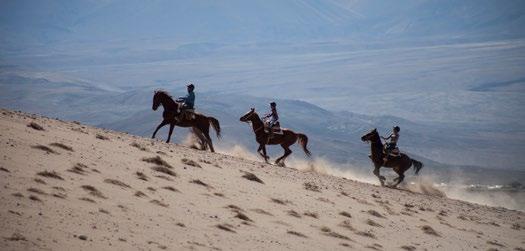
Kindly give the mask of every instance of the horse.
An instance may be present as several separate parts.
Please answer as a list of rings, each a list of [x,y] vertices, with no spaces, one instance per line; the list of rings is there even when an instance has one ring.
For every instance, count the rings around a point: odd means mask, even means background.
[[[282,129],[282,134],[275,134],[270,138],[268,133],[265,132],[264,128],[264,124],[257,113],[256,113],[254,108],[251,108],[251,110],[241,117],[240,120],[242,122],[251,123],[253,131],[255,135],[257,143],[259,143],[259,147],[257,151],[264,159],[267,164],[269,157],[266,152],[266,145],[275,145],[280,144],[284,151],[284,155],[275,160],[275,164],[281,166],[285,166],[284,161],[292,152],[289,147],[294,144],[298,141],[307,157],[311,157],[311,152],[307,149],[308,137],[304,134],[300,133],[296,133],[291,130],[287,129]]]
[[[383,165],[385,167],[392,168],[399,176],[393,180],[397,182],[391,187],[395,187],[401,183],[405,177],[404,174],[412,165],[417,176],[423,165],[423,163],[409,157],[406,154],[402,153],[398,157],[389,158],[386,163],[383,163],[384,152],[383,151],[383,144],[377,131],[377,129],[373,129],[372,131],[368,133],[361,137],[362,142],[371,142],[371,153],[370,157],[375,167],[373,172],[375,176],[377,176],[381,184],[381,186],[385,186],[385,182],[386,178],[380,174],[380,169]]]
[[[221,130],[219,122],[216,118],[210,116],[206,116],[199,113],[194,113],[194,118],[189,119],[185,116],[179,116],[181,113],[180,109],[182,104],[174,101],[167,91],[161,90],[154,91],[152,110],[156,111],[161,104],[164,109],[162,116],[163,116],[163,120],[156,128],[152,136],[154,139],[158,130],[164,126],[170,124],[169,134],[166,142],[169,143],[175,125],[181,127],[192,127],[194,134],[199,138],[201,142],[204,142],[202,150],[206,149],[206,146],[209,146],[210,151],[214,152],[213,144],[209,133],[210,124],[216,132],[217,138],[221,138]]]

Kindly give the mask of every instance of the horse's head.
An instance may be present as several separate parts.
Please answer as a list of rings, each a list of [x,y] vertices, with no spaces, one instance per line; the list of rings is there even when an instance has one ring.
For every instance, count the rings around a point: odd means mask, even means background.
[[[161,92],[159,90],[155,90],[154,92],[152,108],[155,112],[156,111],[160,105],[161,104],[160,99]]]
[[[240,121],[243,122],[248,122],[252,121],[253,117],[258,115],[257,114],[255,111],[255,108],[251,108],[249,112],[248,112],[240,118]]]
[[[379,135],[376,128],[375,128],[368,133],[362,136],[361,139],[364,142],[371,141],[371,142],[375,141],[379,139]]]

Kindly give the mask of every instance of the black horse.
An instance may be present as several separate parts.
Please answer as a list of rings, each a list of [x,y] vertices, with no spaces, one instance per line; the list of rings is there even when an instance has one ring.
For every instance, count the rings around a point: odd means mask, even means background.
[[[395,179],[396,183],[392,186],[395,187],[404,180],[404,172],[412,166],[414,166],[416,176],[424,165],[422,163],[414,159],[412,159],[405,154],[401,153],[399,157],[392,157],[385,163],[383,163],[384,152],[383,151],[383,144],[377,131],[377,129],[373,129],[372,131],[368,133],[361,137],[362,142],[371,142],[371,155],[370,157],[375,167],[373,173],[378,177],[381,184],[383,187],[386,179],[384,176],[380,175],[380,171],[379,171],[382,166],[386,167],[391,168],[400,176]]]
[[[175,102],[167,92],[162,90],[158,90],[154,92],[152,108],[155,112],[160,105],[164,106],[163,116],[163,120],[157,127],[152,136],[154,139],[158,130],[165,125],[170,124],[169,134],[166,142],[169,142],[175,125],[181,127],[191,127],[196,136],[203,142],[204,142],[203,147],[209,146],[210,151],[214,152],[213,144],[209,134],[210,123],[215,130],[218,138],[220,138],[221,128],[217,119],[197,113],[196,112],[194,118],[189,119],[185,116],[180,116],[180,108],[182,104]]]

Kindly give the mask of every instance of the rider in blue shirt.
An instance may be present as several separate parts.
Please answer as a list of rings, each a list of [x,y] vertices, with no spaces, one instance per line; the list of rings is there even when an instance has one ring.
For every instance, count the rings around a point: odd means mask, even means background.
[[[183,105],[181,109],[182,110],[194,109],[195,98],[194,89],[194,85],[192,84],[188,84],[187,87],[188,94],[187,95],[183,97],[179,97],[177,100],[177,102],[183,102]]]

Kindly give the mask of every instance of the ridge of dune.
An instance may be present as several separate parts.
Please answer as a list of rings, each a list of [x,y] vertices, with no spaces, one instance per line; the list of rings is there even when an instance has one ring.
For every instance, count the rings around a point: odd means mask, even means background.
[[[525,250],[525,212],[497,207],[492,207],[397,189],[392,189],[319,173],[275,166],[218,153],[205,152],[186,147],[131,135],[24,113],[0,109],[0,182],[1,186],[0,227],[0,249],[5,250],[253,250],[485,250]]]

